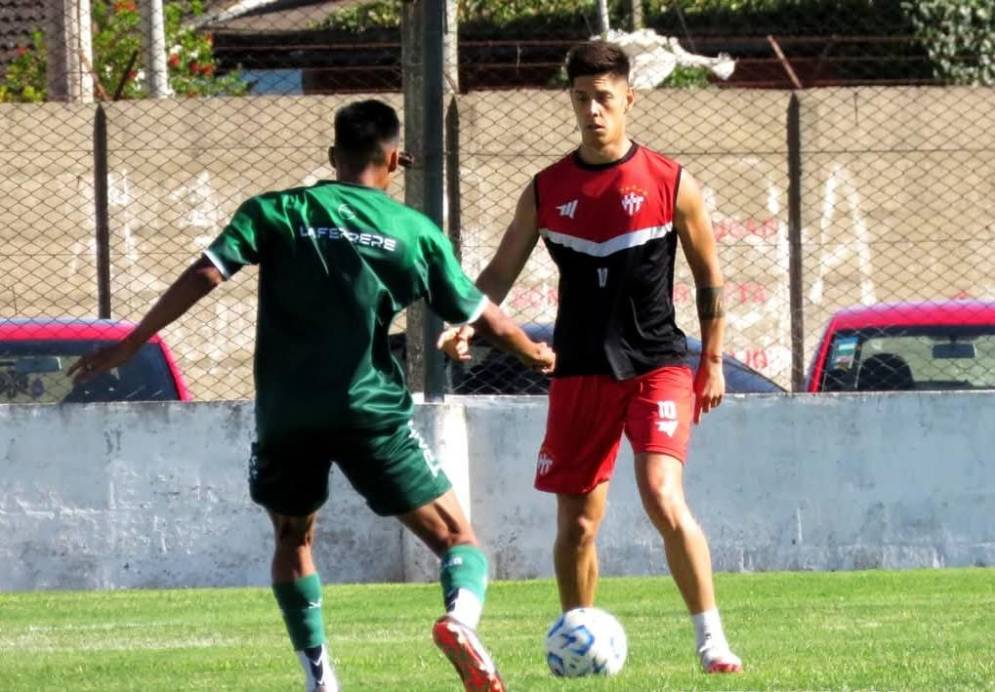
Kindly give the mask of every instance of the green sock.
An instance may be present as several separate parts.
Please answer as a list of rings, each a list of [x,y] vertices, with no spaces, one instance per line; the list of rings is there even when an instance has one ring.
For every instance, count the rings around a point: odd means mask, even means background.
[[[322,600],[322,592],[320,578],[316,572],[292,582],[276,583],[272,586],[277,602],[282,612],[293,647],[298,651],[322,645],[326,640],[321,606]]]
[[[448,614],[473,629],[478,625],[485,597],[488,567],[486,557],[478,547],[469,545],[458,545],[450,549],[442,556],[440,568],[440,578],[444,600]]]

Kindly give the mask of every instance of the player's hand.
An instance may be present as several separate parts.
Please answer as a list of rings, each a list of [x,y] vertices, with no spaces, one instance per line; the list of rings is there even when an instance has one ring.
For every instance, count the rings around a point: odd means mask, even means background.
[[[550,374],[554,371],[556,362],[556,354],[549,345],[543,342],[535,343],[535,352],[530,356],[526,358],[522,358],[523,362],[531,369],[535,370],[544,374]]]
[[[443,331],[438,338],[436,346],[452,359],[459,362],[469,361],[471,357],[469,343],[475,332],[474,327],[467,325],[450,328]]]
[[[128,361],[135,353],[142,344],[134,345],[126,338],[114,344],[103,347],[91,353],[80,357],[69,369],[66,374],[73,379],[75,385],[86,381],[101,373],[109,371]]]
[[[707,413],[721,404],[725,393],[725,383],[721,360],[715,362],[703,354],[699,363],[694,382],[694,389],[695,397],[693,419],[694,424],[699,424],[702,414]]]

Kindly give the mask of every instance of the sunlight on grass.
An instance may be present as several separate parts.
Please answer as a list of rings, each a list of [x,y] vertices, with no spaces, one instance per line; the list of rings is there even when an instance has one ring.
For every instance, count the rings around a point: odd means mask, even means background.
[[[512,690],[545,691],[708,689],[938,689],[995,687],[995,657],[991,657],[991,613],[995,608],[995,571],[982,568],[891,572],[719,574],[716,580],[727,631],[747,670],[742,676],[703,676],[696,667],[692,629],[673,584],[668,577],[603,579],[598,604],[616,615],[626,628],[631,648],[626,666],[617,678],[564,681],[550,677],[541,651],[544,632],[557,614],[554,584],[547,580],[493,583],[481,630]],[[165,591],[37,592],[0,595],[0,690],[68,689],[79,690],[299,690],[302,679],[269,589],[186,589]],[[429,584],[326,586],[326,613],[334,659],[346,690],[409,691],[459,690],[454,672],[431,644],[429,629],[441,606],[438,586]]]

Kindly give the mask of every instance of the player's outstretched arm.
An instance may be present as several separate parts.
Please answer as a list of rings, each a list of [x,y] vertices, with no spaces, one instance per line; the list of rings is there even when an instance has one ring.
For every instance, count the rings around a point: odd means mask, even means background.
[[[535,203],[534,182],[530,182],[522,192],[517,203],[514,216],[505,233],[493,258],[478,277],[476,284],[495,304],[500,305],[504,300],[528,259],[539,238],[537,213]]]
[[[538,225],[535,201],[534,182],[530,182],[522,192],[516,205],[515,214],[505,233],[493,258],[477,278],[476,285],[497,306],[504,300],[528,259],[538,240]],[[453,359],[459,361],[470,361],[469,343],[475,331],[469,324],[445,330],[439,337],[437,347]]]
[[[698,371],[695,378],[695,401],[694,422],[699,422],[701,413],[706,413],[721,403],[725,390],[722,362],[724,331],[723,277],[720,269],[713,230],[698,184],[687,171],[682,171],[675,213],[675,226],[696,285],[696,300],[701,332],[702,350]]]
[[[100,373],[113,369],[130,359],[149,338],[182,315],[224,280],[222,274],[207,258],[202,256],[185,270],[160,298],[130,334],[118,342],[86,355],[77,360],[67,373],[76,382],[84,381]]]
[[[515,355],[527,366],[544,373],[551,373],[555,367],[555,354],[546,343],[532,341],[519,326],[498,307],[489,301],[479,319],[472,326],[499,348]]]

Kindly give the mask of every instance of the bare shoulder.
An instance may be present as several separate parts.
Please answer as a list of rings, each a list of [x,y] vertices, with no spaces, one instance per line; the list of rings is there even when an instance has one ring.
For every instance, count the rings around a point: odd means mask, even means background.
[[[702,204],[702,196],[700,187],[694,176],[686,169],[682,168],[678,186],[676,201],[677,212],[683,215],[690,215],[698,211]]]
[[[537,230],[537,210],[535,180],[530,180],[524,187],[518,199],[513,220],[511,225],[523,231]]]
[[[713,242],[711,223],[699,182],[689,173],[682,170],[675,207],[674,218],[675,227],[683,243],[697,245],[707,242]]]

